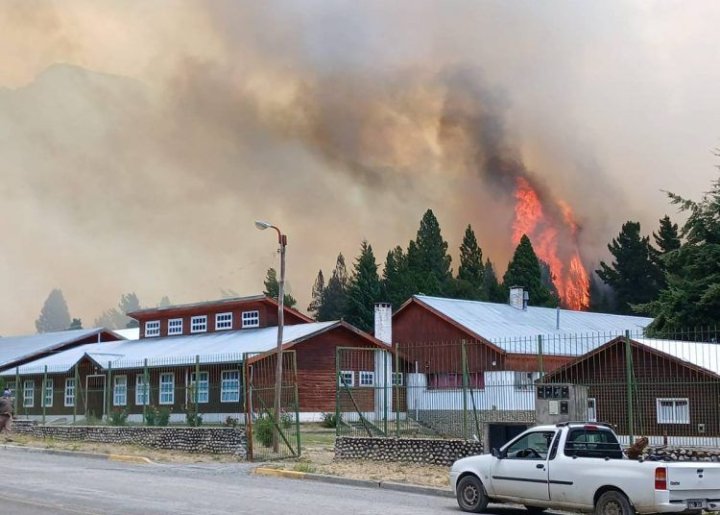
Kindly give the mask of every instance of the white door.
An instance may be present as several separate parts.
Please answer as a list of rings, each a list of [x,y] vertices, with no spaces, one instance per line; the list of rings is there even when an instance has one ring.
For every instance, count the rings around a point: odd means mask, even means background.
[[[512,442],[503,451],[501,459],[496,460],[492,473],[492,478],[496,494],[500,496],[527,500],[529,505],[533,500],[540,501],[549,501],[549,491],[547,457],[552,440],[555,435],[555,431],[538,431],[529,433]]]

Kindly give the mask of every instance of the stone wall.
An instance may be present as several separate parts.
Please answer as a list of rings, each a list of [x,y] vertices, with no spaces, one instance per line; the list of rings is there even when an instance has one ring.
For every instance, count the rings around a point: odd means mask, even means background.
[[[174,450],[191,453],[222,454],[235,455],[242,459],[247,459],[247,442],[245,430],[241,428],[196,427],[146,427],[124,426],[42,426],[30,421],[19,421],[14,421],[13,430],[18,433],[28,434],[34,437],[76,441],[80,440],[99,443],[128,444],[151,448]]]
[[[659,459],[665,461],[706,461],[716,462],[720,461],[720,449],[708,448],[698,448],[664,447],[650,447],[643,454],[643,459]]]
[[[449,466],[456,460],[462,457],[484,453],[482,443],[456,439],[450,440],[405,438],[337,437],[335,444],[335,459],[363,459],[381,461],[395,461],[442,465]]]

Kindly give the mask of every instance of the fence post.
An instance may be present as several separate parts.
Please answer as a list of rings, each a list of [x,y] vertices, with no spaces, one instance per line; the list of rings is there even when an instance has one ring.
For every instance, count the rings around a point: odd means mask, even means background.
[[[297,457],[301,457],[301,443],[300,426],[299,413],[300,409],[299,402],[299,390],[297,378],[297,356],[294,350],[292,355],[293,359],[293,378],[295,401],[296,429],[297,449]]]
[[[633,389],[633,372],[632,351],[629,334],[629,331],[625,331],[625,352],[626,374],[627,393],[626,393],[628,420],[629,444],[632,445],[634,437],[634,420],[632,391]]]
[[[340,398],[340,353],[341,349],[338,347],[336,347],[336,379],[335,383],[336,395],[336,410],[335,417],[336,433],[336,437],[340,437],[340,404],[339,406]]]
[[[74,377],[73,382],[74,380],[73,403],[73,424],[77,423],[76,422],[77,414],[77,408],[78,394],[80,390],[79,387],[79,377],[78,364],[76,363],[74,367]]]
[[[467,364],[466,349],[465,344],[467,343],[463,339],[461,345],[462,366],[463,376],[462,384],[463,390],[463,438],[467,440],[467,388],[468,390]]]
[[[395,384],[396,398],[395,404],[396,408],[396,437],[400,438],[399,437],[400,429],[400,410],[399,406],[400,394],[400,380],[396,386]],[[395,374],[399,377],[404,377],[399,368],[399,350],[396,344],[395,349]],[[407,393],[406,394],[406,405],[407,403]],[[391,385],[393,381],[391,377]],[[407,386],[406,387],[405,387],[407,392]]]
[[[109,423],[111,419],[110,416],[110,410],[112,405],[111,400],[113,394],[112,381],[112,372],[111,361],[108,361],[107,383],[105,391],[105,409],[106,421]]]
[[[544,374],[543,351],[543,339],[542,335],[538,335],[537,340],[538,363],[539,372],[541,378]]]
[[[194,408],[194,426],[198,426],[199,397],[200,377],[200,359],[199,355],[196,355],[195,373],[194,392],[194,400],[195,404]]]
[[[15,406],[16,412],[20,412],[20,407],[24,407],[24,388],[21,388],[20,382],[19,367],[16,367],[15,377],[16,375],[15,384],[15,388],[16,392],[15,393],[16,401],[17,405]]]
[[[46,399],[47,379],[47,365],[45,365],[44,370],[42,389],[41,393],[42,411],[42,424],[45,425],[46,421],[46,410],[47,404]]]
[[[143,425],[147,424],[147,414],[148,406],[150,402],[150,390],[149,379],[148,362],[147,358],[144,359],[143,382],[143,390],[142,394],[143,406]]]
[[[388,432],[388,397],[387,393],[388,389],[387,383],[389,378],[387,376],[387,356],[388,352],[385,350],[383,353],[383,385],[384,407],[384,432],[386,436]]]

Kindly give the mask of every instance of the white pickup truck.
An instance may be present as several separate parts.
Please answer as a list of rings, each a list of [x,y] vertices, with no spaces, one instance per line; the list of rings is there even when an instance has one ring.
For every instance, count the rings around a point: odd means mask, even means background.
[[[453,463],[450,473],[450,483],[456,494],[458,504],[463,511],[479,513],[484,510],[489,502],[511,502],[525,505],[530,512],[539,513],[549,508],[579,511],[593,511],[598,515],[629,515],[635,513],[698,512],[705,510],[716,511],[720,509],[720,463],[704,462],[671,462],[630,460],[625,456],[614,432],[604,424],[565,423],[551,426],[537,426],[526,431],[492,454],[463,458]]]

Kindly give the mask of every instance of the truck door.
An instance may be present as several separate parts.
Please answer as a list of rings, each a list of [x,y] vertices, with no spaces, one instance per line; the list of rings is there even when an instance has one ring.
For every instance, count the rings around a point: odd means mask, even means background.
[[[552,431],[538,431],[528,433],[512,442],[502,451],[502,458],[496,461],[492,473],[492,477],[495,493],[499,496],[526,500],[549,501],[548,474],[547,459],[550,445],[556,432]]]

